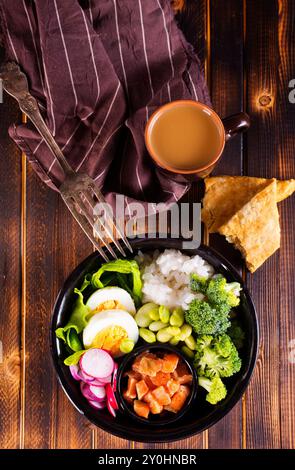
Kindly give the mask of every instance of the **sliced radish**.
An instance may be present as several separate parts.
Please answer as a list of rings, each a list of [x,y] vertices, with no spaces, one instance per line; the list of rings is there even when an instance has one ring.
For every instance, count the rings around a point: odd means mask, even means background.
[[[118,370],[118,366],[115,362],[114,368],[112,380],[112,386],[114,393],[117,389],[117,376]]]
[[[96,401],[96,397],[90,390],[90,385],[86,383],[82,382],[81,381],[80,386],[81,392],[84,397],[88,400]]]
[[[79,374],[81,380],[87,383],[93,383],[95,380],[95,378],[87,374],[86,374],[81,368],[78,373],[78,376]]]
[[[75,380],[80,381],[81,379],[81,378],[79,374],[79,369],[78,365],[72,365],[68,368],[70,368],[70,371],[72,376]]]
[[[101,380],[97,379],[94,379],[91,383],[91,385],[101,387],[103,387],[107,384]]]
[[[106,406],[106,402],[101,402],[89,400],[89,403],[93,408],[101,410],[105,408]]]
[[[101,349],[93,348],[86,351],[82,357],[80,361],[80,366],[83,372],[92,377],[96,378],[100,380],[106,378],[112,374],[114,367],[114,362],[111,356],[105,351]]]
[[[112,379],[112,374],[104,378],[100,378],[99,380],[102,384],[106,385],[107,383],[111,383]]]
[[[115,410],[117,410],[119,408],[118,405],[113,389],[111,385],[109,384],[107,384],[105,390],[106,388],[107,403]]]
[[[104,401],[106,398],[106,392],[104,387],[100,387],[91,385],[89,387],[91,393],[96,397],[97,401]]]
[[[107,401],[107,407],[110,413],[115,419],[116,416],[116,414],[115,410],[111,405],[109,401]]]

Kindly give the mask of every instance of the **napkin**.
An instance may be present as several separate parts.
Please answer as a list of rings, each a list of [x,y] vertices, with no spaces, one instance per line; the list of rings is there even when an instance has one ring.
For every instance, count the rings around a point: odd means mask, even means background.
[[[187,43],[175,20],[173,9],[168,0],[8,0],[0,0],[1,36],[6,52],[7,59],[16,61],[27,75],[31,92],[38,101],[43,116],[68,161],[75,171],[84,172],[94,178],[110,202],[114,203],[116,194],[125,194],[127,203],[135,200],[156,202],[160,201],[171,202],[179,199],[188,190],[188,185],[177,183],[158,172],[145,147],[144,138],[144,128],[149,117],[157,107],[172,100],[185,99],[198,100],[210,105],[208,93],[199,61],[191,45]],[[57,190],[64,176],[56,160],[31,124],[16,123],[9,128],[9,134],[25,153],[33,168],[47,185]]]

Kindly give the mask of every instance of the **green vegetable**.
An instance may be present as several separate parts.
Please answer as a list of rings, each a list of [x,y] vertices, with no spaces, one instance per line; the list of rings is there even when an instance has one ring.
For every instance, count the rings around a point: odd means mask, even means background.
[[[207,283],[208,279],[206,277],[200,276],[196,274],[192,274],[191,277],[190,282],[190,286],[191,290],[195,292],[199,292],[205,294],[206,292],[208,281]]]
[[[222,275],[218,275],[209,280],[206,292],[206,296],[209,302],[216,305],[226,304],[230,307],[234,307],[238,306],[240,302],[240,298],[236,294],[235,292],[239,292],[240,288],[236,289],[238,285],[239,287],[239,283],[227,283],[226,279]]]
[[[160,321],[155,321],[151,323],[150,322],[149,328],[151,331],[156,332],[163,328],[165,328],[169,325],[167,323],[163,323]]]
[[[190,350],[194,351],[196,348],[196,342],[193,336],[191,335],[189,336],[184,340],[186,345]]]
[[[231,338],[237,349],[241,349],[243,346],[245,338],[245,334],[238,322],[237,320],[233,320],[230,327],[227,332],[227,333]]]
[[[220,334],[225,332],[229,328],[230,324],[229,315],[230,307],[224,307],[223,305],[215,308],[205,301],[197,299],[193,299],[189,306],[188,312],[186,310],[185,316],[186,322],[191,325],[195,333],[200,335],[205,334]]]
[[[193,359],[194,357],[194,353],[191,349],[184,345],[181,349],[184,354],[190,359]]]
[[[140,308],[139,309],[134,317],[136,322],[139,327],[148,327],[152,321],[152,320],[149,314],[150,312],[158,307],[157,305],[151,302],[145,304]]]
[[[225,398],[227,394],[227,391],[225,386],[222,381],[219,377],[216,377],[210,380],[210,379],[202,376],[198,378],[198,382],[200,386],[207,390],[206,400],[211,404],[214,405]]]
[[[81,290],[75,288],[74,291],[79,296],[75,303],[73,311],[67,324],[63,327],[56,329],[56,336],[64,341],[68,345],[70,349],[74,351],[78,351],[82,349],[82,346],[78,337],[78,334],[80,334],[86,326],[88,322],[88,316],[90,312],[90,308],[84,304],[84,299]]]
[[[85,350],[82,350],[78,351],[69,356],[64,360],[64,364],[68,366],[72,365],[76,365],[79,361],[82,355],[84,354]]]
[[[179,338],[182,342],[183,341],[192,334],[192,327],[190,325],[186,324],[184,324],[180,329],[180,333]]]
[[[158,321],[160,317],[159,316],[159,308],[157,307],[153,309],[149,312],[149,317],[154,321]]]
[[[142,339],[148,343],[152,343],[156,342],[156,336],[153,332],[146,328],[140,328],[139,331],[139,335]]]
[[[165,343],[170,341],[173,336],[174,335],[169,334],[166,330],[167,330],[167,328],[163,328],[157,332],[157,340],[162,343]]]
[[[159,307],[159,314],[160,320],[164,323],[169,323],[170,316],[170,312],[168,308],[162,305],[162,306]]]
[[[176,346],[178,345],[180,341],[179,336],[175,336],[171,338],[169,342],[172,346]]]
[[[205,376],[209,378],[218,377],[230,377],[241,369],[241,360],[234,344],[231,339],[227,334],[214,337],[210,335],[199,336],[196,341],[196,351],[194,363],[199,376]]]
[[[165,331],[169,334],[174,337],[175,336],[179,336],[180,334],[180,328],[178,327],[173,326],[169,326],[165,328]]]
[[[101,279],[102,274],[106,272],[114,272],[127,275],[125,285],[128,284],[128,275],[131,274],[133,282],[132,283],[132,287],[130,291],[134,300],[136,305],[140,304],[142,296],[142,285],[141,276],[138,264],[135,260],[117,259],[104,264],[100,268],[97,272],[92,275],[91,282],[94,288],[103,288],[104,285]],[[122,281],[123,277],[119,275],[119,279]]]
[[[120,351],[125,354],[126,354],[130,353],[133,349],[135,344],[131,339],[125,338],[121,341],[120,346]]]
[[[172,311],[172,314],[170,318],[170,324],[173,326],[180,327],[183,325],[184,321],[184,313],[182,309],[181,308],[177,308]]]

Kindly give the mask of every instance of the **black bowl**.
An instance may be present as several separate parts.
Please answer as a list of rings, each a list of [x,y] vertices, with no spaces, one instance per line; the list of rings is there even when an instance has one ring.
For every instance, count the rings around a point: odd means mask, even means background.
[[[117,384],[117,400],[123,411],[125,413],[129,414],[132,419],[145,426],[168,426],[184,416],[190,409],[196,398],[197,388],[198,388],[196,371],[189,359],[178,349],[168,344],[154,343],[156,344],[149,344],[145,343],[145,345],[134,349],[132,352],[125,356],[118,369]],[[177,354],[187,367],[189,372],[192,376],[192,383],[190,384],[191,392],[186,402],[181,410],[176,414],[166,411],[165,411],[158,415],[150,415],[148,419],[140,417],[134,412],[132,406],[123,398],[123,393],[126,389],[127,383],[127,377],[124,377],[125,372],[131,369],[132,363],[139,354],[150,351],[157,353],[173,353]]]
[[[214,267],[216,271],[224,275],[229,282],[237,281],[242,285],[241,300],[238,312],[246,338],[244,346],[240,353],[242,360],[242,367],[239,373],[226,380],[226,384],[228,392],[227,397],[217,405],[213,406],[205,401],[205,394],[201,388],[198,389],[197,400],[192,404],[191,411],[175,422],[165,426],[145,426],[141,423],[131,420],[128,414],[119,412],[115,420],[106,410],[98,411],[93,409],[87,402],[81,394],[79,385],[72,377],[68,367],[63,364],[63,360],[68,354],[61,340],[57,339],[55,335],[55,329],[66,324],[70,314],[75,296],[73,291],[75,287],[80,286],[86,273],[97,270],[103,261],[97,252],[93,253],[80,264],[71,274],[65,282],[57,298],[53,311],[51,326],[51,346],[54,365],[60,382],[67,396],[80,413],[85,415],[90,421],[99,427],[121,438],[144,442],[167,442],[186,438],[203,431],[213,425],[227,414],[241,398],[250,380],[256,361],[259,335],[257,318],[254,306],[248,291],[237,271],[219,254],[210,247],[202,246],[194,250],[182,250],[182,239],[140,239],[130,240],[135,253],[138,249],[143,252],[157,249],[162,250],[169,248],[179,249],[190,256],[198,254]]]

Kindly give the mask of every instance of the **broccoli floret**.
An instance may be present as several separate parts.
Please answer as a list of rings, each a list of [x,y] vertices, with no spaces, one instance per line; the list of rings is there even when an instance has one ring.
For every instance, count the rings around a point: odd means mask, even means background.
[[[196,342],[196,351],[194,363],[198,373],[198,375],[208,377],[206,378],[223,377],[230,377],[241,369],[241,360],[234,344],[229,336],[225,334],[215,337],[211,336],[200,336]]]
[[[189,306],[189,309],[186,311],[185,316],[186,322],[192,326],[194,332],[200,335],[205,334],[205,335],[222,334],[228,329],[230,325],[229,315],[230,308],[224,304],[215,308],[205,301],[197,299],[193,299]]]
[[[208,283],[208,279],[197,274],[192,274],[191,276],[190,283],[190,287],[192,291],[196,292],[200,292],[204,294],[205,294],[207,289]]]
[[[245,334],[238,322],[239,321],[233,320],[235,321],[232,321],[231,325],[227,332],[228,334],[231,338],[237,349],[241,349],[243,346],[245,338]]]
[[[237,290],[237,283],[227,283],[225,278],[221,275],[217,275],[209,281],[206,291],[206,296],[209,302],[215,305],[219,305],[224,304],[230,307],[235,307],[239,305],[240,299],[236,294]]]
[[[199,377],[198,380],[199,385],[204,388],[208,392],[206,396],[206,401],[213,405],[217,404],[217,403],[225,398],[227,394],[227,391],[225,386],[222,381],[219,377],[214,378],[211,380],[205,377]]]

